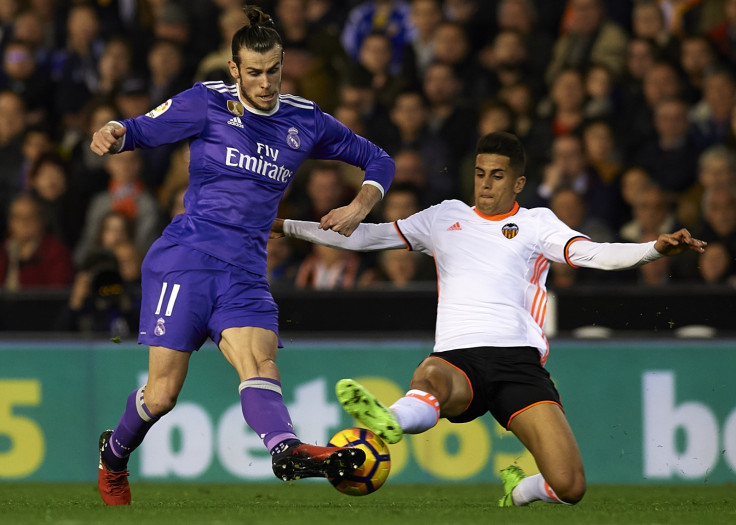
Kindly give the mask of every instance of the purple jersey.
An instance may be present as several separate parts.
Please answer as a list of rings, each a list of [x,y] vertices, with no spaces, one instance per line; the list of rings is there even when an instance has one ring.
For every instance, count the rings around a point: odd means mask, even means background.
[[[307,158],[340,160],[365,169],[365,181],[375,184],[385,193],[395,173],[393,161],[383,150],[351,131],[310,101],[293,95],[281,94],[277,106],[269,112],[255,110],[240,102],[236,85],[214,81],[200,83],[168,100],[147,114],[120,122],[127,130],[122,151],[138,148],[150,148],[186,139],[190,140],[189,186],[184,199],[186,213],[176,217],[162,234],[173,242],[188,246],[259,275],[266,275],[266,243],[280,201],[298,169]]]

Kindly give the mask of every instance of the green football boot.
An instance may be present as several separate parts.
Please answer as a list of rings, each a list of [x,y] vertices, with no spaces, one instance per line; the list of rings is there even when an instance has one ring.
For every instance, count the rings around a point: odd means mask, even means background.
[[[512,497],[512,491],[526,476],[522,469],[515,465],[510,465],[510,466],[501,471],[501,478],[505,494],[499,501],[499,507],[513,507],[514,505]]]
[[[403,432],[392,411],[379,401],[361,385],[352,379],[342,379],[337,382],[335,389],[337,397],[345,411],[389,444],[398,443],[402,438]]]

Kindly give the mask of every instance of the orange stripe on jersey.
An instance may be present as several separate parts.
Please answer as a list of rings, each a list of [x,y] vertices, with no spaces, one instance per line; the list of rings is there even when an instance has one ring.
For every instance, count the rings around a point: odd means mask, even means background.
[[[409,241],[408,240],[401,231],[396,222],[394,222],[393,225],[398,234],[401,238],[407,247],[407,250],[412,251],[413,251],[413,249]]]
[[[529,409],[535,406],[548,403],[554,404],[558,406],[562,409],[562,406],[558,403],[554,401],[548,400],[536,402],[519,410],[511,415],[506,425],[506,429],[509,430],[510,425],[513,419],[520,414]],[[564,408],[563,411],[564,413]]]
[[[440,357],[436,356],[429,356],[429,358],[433,358],[438,359],[442,361],[462,373],[466,380],[468,384],[471,394],[470,400],[467,405],[463,410],[464,412],[470,405],[474,397],[473,387],[471,382],[466,373],[461,369],[455,365]]]
[[[500,221],[505,219],[517,213],[520,207],[518,202],[514,202],[512,209],[508,213],[496,215],[487,215],[481,212],[475,206],[473,209],[477,215],[487,220],[496,221]]]
[[[566,244],[564,248],[564,255],[566,263],[570,266],[574,268],[579,268],[571,262],[569,258],[569,248],[573,243],[577,241],[582,240],[590,241],[590,239],[586,237],[582,236],[577,236],[570,239]]]

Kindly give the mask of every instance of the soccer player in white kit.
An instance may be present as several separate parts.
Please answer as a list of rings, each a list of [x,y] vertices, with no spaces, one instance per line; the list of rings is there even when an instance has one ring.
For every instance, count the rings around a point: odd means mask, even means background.
[[[505,494],[498,504],[502,506],[524,505],[536,500],[573,505],[582,499],[586,489],[584,468],[576,440],[562,410],[559,395],[544,366],[549,346],[543,330],[547,303],[545,281],[551,261],[604,270],[627,269],[690,249],[701,253],[707,243],[692,238],[685,228],[647,243],[596,243],[568,227],[547,208],[524,209],[515,201],[525,184],[525,152],[517,137],[501,131],[481,137],[476,148],[475,181],[475,207],[450,199],[394,223],[361,224],[349,238],[320,228],[319,223],[276,219],[271,236],[285,235],[350,250],[408,249],[422,251],[435,258],[439,284],[439,297],[434,352],[415,369],[409,391],[388,408],[356,382],[345,378],[336,385],[337,396],[346,411],[390,443],[398,442],[404,433],[421,433],[433,427],[441,417],[457,423],[470,421],[489,411],[500,424],[514,433],[532,454],[541,473],[528,477],[515,465],[502,471]]]

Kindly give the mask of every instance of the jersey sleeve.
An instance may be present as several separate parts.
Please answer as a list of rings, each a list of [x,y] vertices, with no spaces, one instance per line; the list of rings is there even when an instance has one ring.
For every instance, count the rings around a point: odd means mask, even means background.
[[[207,114],[207,88],[198,82],[195,86],[178,94],[147,113],[134,118],[119,121],[126,129],[123,146],[120,151],[126,151],[138,148],[152,148],[165,144],[169,144],[193,137],[201,133],[205,126]]]
[[[542,254],[549,260],[554,262],[570,264],[574,266],[569,259],[569,250],[572,245],[578,241],[590,239],[586,236],[570,228],[564,223],[550,210],[546,208],[535,208],[534,210],[538,215],[538,228],[539,240]]]
[[[284,220],[284,235],[315,243],[342,249],[354,251],[373,251],[387,249],[393,249],[405,247],[401,237],[396,230],[393,223],[382,223],[378,224],[366,223],[361,223],[349,237],[330,230],[323,230],[319,228],[319,223],[310,221]]]
[[[606,270],[621,270],[633,268],[663,257],[654,247],[656,240],[644,243],[605,243],[585,242],[575,243],[568,250],[569,265]]]
[[[432,226],[443,205],[443,203],[427,208],[412,215],[407,218],[396,221],[396,228],[408,248],[413,251],[418,251],[429,255],[433,255],[432,230]]]
[[[393,179],[395,168],[394,162],[385,151],[363,137],[357,135],[330,115],[322,112],[319,108],[315,108],[316,128],[318,139],[310,157],[318,159],[333,159],[342,161],[359,167],[365,171],[364,182],[374,184],[384,196]]]

